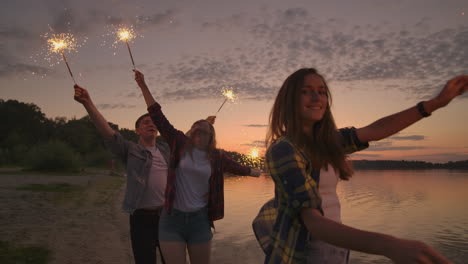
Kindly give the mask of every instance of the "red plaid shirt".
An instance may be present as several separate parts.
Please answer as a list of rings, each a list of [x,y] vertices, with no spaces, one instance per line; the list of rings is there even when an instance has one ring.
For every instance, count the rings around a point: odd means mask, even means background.
[[[167,184],[165,194],[165,208],[169,213],[172,209],[175,198],[176,187],[175,185],[176,173],[176,169],[184,153],[185,147],[189,139],[183,132],[178,130],[173,127],[164,115],[159,104],[155,103],[148,108],[149,113],[160,134],[165,138],[171,149],[168,169]],[[250,175],[250,168],[242,165],[229,158],[222,150],[216,149],[211,154],[211,174],[209,182],[208,213],[211,224],[216,220],[224,218],[224,180],[223,173],[228,172],[239,175]]]

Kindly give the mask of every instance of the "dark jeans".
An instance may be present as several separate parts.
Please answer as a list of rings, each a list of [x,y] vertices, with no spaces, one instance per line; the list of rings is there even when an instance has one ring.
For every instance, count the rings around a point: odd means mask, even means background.
[[[133,253],[135,261],[135,264],[157,264],[156,250],[159,248],[158,233],[159,219],[161,210],[153,210],[137,209],[134,213],[130,215],[130,231]],[[163,264],[165,263],[161,250],[159,250]]]

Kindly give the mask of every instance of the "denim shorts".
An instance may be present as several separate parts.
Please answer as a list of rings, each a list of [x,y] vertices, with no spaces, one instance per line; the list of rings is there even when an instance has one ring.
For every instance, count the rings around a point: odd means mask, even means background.
[[[163,241],[184,242],[188,244],[195,243],[202,243],[209,242],[213,236],[208,216],[208,212],[206,208],[201,209],[193,212],[183,212],[173,208],[172,211],[169,215],[163,208],[159,223],[159,240]]]

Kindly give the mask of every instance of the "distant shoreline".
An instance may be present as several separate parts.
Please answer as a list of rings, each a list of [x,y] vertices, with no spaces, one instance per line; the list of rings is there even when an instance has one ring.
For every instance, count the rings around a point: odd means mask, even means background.
[[[413,161],[399,160],[401,161],[393,160],[351,160],[354,170],[414,170],[437,169],[460,170],[468,170],[468,160],[452,162],[452,161],[445,163],[433,163],[421,161]]]

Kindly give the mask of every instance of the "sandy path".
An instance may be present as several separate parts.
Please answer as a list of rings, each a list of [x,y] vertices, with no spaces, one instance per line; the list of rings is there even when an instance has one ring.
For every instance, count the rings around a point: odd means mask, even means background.
[[[53,252],[50,263],[65,264],[80,263],[133,263],[128,231],[128,216],[120,209],[123,193],[123,179],[105,175],[77,176],[58,176],[30,174],[25,175],[5,174],[0,174],[0,203],[7,206],[0,206],[0,236],[2,240],[18,245],[37,245],[49,248]],[[16,187],[33,183],[66,183],[81,186],[84,190],[71,193],[61,193],[39,192],[16,190]]]

